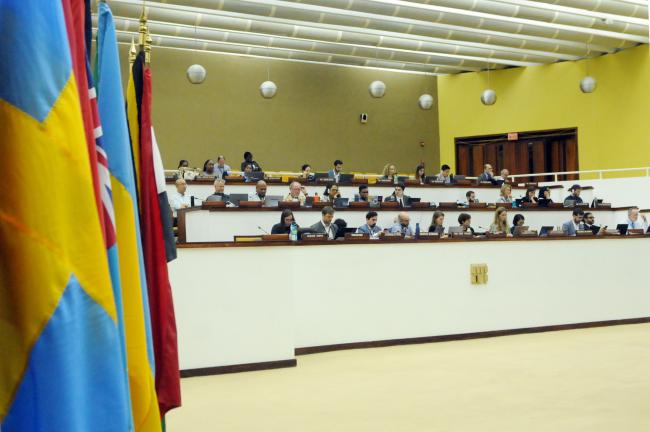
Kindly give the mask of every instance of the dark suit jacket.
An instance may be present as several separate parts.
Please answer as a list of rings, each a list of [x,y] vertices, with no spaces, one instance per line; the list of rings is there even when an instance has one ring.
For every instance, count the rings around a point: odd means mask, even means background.
[[[229,194],[223,194],[219,195],[215,193],[211,195],[206,198],[206,201],[222,201],[227,202],[231,199],[230,198]]]
[[[326,233],[326,231],[322,221],[319,221],[311,226],[310,229],[314,231],[312,232],[319,233]],[[330,226],[331,228],[335,239],[338,231],[338,226],[332,222]]]

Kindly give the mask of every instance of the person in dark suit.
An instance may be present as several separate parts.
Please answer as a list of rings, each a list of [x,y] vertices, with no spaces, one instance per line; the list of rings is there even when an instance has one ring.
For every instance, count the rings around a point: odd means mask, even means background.
[[[494,183],[495,181],[493,174],[493,169],[491,165],[489,164],[485,164],[484,167],[484,171],[477,179],[478,183],[485,182],[489,182]]]
[[[230,198],[229,194],[224,194],[225,188],[225,180],[221,179],[214,180],[215,193],[207,197],[206,201],[210,202],[211,201],[221,201],[228,202]]]
[[[359,193],[355,197],[355,201],[365,202],[369,202],[369,189],[367,185],[360,185],[358,189]]]
[[[384,201],[389,202],[398,202],[401,207],[410,207],[411,203],[411,197],[404,194],[405,186],[403,183],[398,183],[395,187],[394,193],[387,197]]]
[[[281,214],[280,222],[272,226],[271,234],[290,234],[292,224],[295,223],[295,219],[293,213],[290,209],[284,209]]]
[[[537,203],[538,199],[535,195],[535,188],[531,188],[527,189],[526,194],[521,200],[522,203]]]
[[[572,213],[572,219],[562,224],[562,231],[566,234],[570,236],[576,236],[578,230],[584,230],[585,228],[582,222],[584,217],[584,211],[580,208],[575,208]]]
[[[252,168],[252,171],[258,172],[263,171],[261,167],[257,162],[253,160],[253,156],[251,152],[247,151],[246,151],[243,156],[244,156],[244,160],[241,164],[241,169],[242,173],[244,171],[247,164],[251,164]]]
[[[585,212],[583,220],[584,229],[591,230],[594,235],[604,234],[606,229],[607,228],[595,225],[595,218],[594,214],[590,212]]]
[[[564,199],[564,205],[569,207],[574,206],[577,204],[583,203],[583,201],[581,197],[580,198],[581,189],[582,189],[580,185],[578,184],[575,184],[568,190],[572,193]]]
[[[342,167],[343,163],[342,161],[337,159],[333,163],[333,169],[329,170],[327,174],[329,178],[333,178],[337,184],[340,180],[340,176],[342,172]]]
[[[333,240],[337,237],[338,227],[332,222],[334,217],[334,210],[331,206],[327,206],[322,209],[321,213],[322,215],[321,220],[310,227],[311,230],[316,233],[323,233],[327,234],[329,240]]]
[[[543,207],[547,207],[549,203],[552,203],[553,201],[551,198],[551,193],[549,188],[545,186],[540,188],[538,198],[538,205]]]

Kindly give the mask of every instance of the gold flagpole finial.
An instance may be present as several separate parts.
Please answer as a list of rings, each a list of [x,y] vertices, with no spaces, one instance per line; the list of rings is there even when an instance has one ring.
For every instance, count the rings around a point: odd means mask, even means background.
[[[143,5],[143,8],[142,13],[139,20],[140,24],[139,29],[139,46],[140,50],[144,49],[146,34],[148,30],[147,25],[147,20],[146,9]]]
[[[153,41],[151,36],[148,30],[147,29],[145,40],[144,50],[145,54],[145,64],[149,65],[151,60],[151,50]]]
[[[129,51],[129,63],[131,67],[135,61],[137,55],[137,51],[136,47],[133,36],[131,42],[131,43]]]

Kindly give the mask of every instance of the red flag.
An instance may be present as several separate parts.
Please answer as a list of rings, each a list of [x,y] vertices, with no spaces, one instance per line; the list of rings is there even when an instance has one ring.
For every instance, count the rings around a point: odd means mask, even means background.
[[[178,360],[177,337],[173,301],[168,273],[162,222],[155,175],[152,136],[151,107],[151,70],[146,66],[143,73],[143,86],[141,108],[140,138],[141,222],[142,239],[148,289],[156,372],[155,380],[161,416],[171,409],[180,406],[180,378]]]

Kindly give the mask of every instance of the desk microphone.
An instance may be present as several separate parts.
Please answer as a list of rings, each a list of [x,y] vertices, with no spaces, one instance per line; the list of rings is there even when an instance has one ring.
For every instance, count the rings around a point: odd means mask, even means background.
[[[204,201],[206,200],[192,195],[190,196],[191,200],[191,207],[194,207],[195,205],[195,200]]]
[[[257,228],[264,233],[268,235],[270,235],[269,233],[260,226],[257,227]]]

